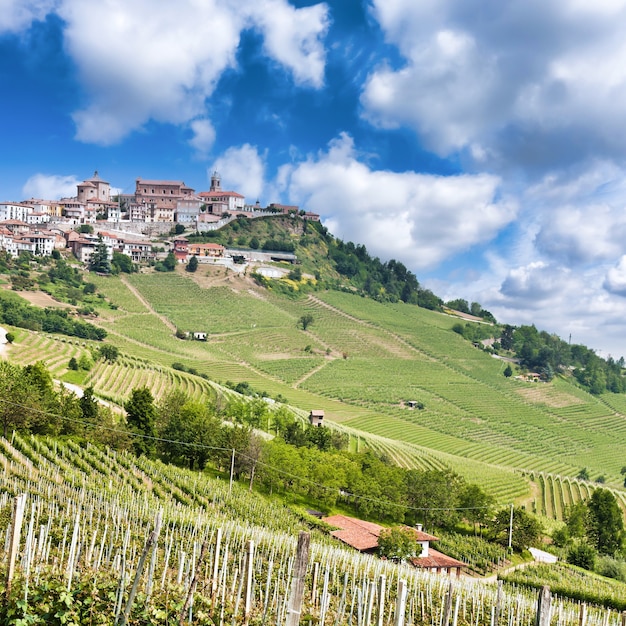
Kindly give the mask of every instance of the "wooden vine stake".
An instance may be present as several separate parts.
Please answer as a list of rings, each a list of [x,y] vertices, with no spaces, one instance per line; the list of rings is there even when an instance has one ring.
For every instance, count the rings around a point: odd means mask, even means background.
[[[543,587],[538,596],[536,620],[535,621],[535,626],[550,626],[551,595],[549,586],[543,586]]]
[[[297,626],[299,623],[304,592],[304,584],[309,554],[310,538],[310,534],[305,532],[301,531],[298,540],[296,559],[294,567],[289,602],[287,610],[286,626]]]
[[[251,540],[247,542],[246,562],[245,571],[245,607],[244,611],[245,619],[245,624],[248,624],[251,611],[252,601],[253,563],[254,565],[254,542]]]
[[[383,626],[384,618],[384,611],[385,593],[386,579],[385,575],[380,575],[378,585],[378,606],[376,626]]]
[[[20,494],[14,498],[10,540],[9,549],[9,559],[6,578],[5,601],[8,602],[10,596],[12,580],[14,574],[16,557],[19,549],[21,531],[26,501],[26,494]]]
[[[404,626],[405,614],[406,609],[407,587],[407,582],[403,579],[398,580],[398,587],[397,594],[395,615],[394,626]]]

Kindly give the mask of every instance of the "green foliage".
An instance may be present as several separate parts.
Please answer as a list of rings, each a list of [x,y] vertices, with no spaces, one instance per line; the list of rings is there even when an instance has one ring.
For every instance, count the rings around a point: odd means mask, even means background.
[[[117,360],[119,356],[119,352],[118,348],[109,344],[105,344],[100,346],[98,351],[101,358],[102,358],[106,361],[113,363]]]
[[[299,321],[299,325],[301,326],[302,330],[306,331],[310,325],[314,322],[314,318],[312,314],[308,313],[301,316],[298,321]]]
[[[417,543],[416,538],[415,531],[409,527],[396,526],[381,531],[378,542],[378,550],[379,554],[388,558],[400,560],[404,560],[417,555],[421,552],[421,546]]]
[[[99,234],[98,238],[98,242],[91,257],[89,264],[89,269],[94,272],[102,274],[109,274],[111,271],[111,264],[109,258],[108,249],[101,236]]]
[[[186,267],[186,271],[192,273],[197,271],[198,265],[199,264],[196,255],[193,255],[191,259],[189,261]]]
[[[559,563],[555,564],[533,564],[521,569],[499,575],[502,580],[519,586],[534,589],[541,589],[544,585],[548,585],[552,594],[578,601],[612,608],[621,611],[626,609],[626,587],[623,583],[588,575],[585,571],[574,566]]]
[[[5,337],[6,341],[8,344],[12,344],[14,342],[15,338],[15,334],[11,332],[6,332]]]
[[[52,308],[43,309],[29,305],[20,298],[9,293],[3,291],[0,295],[0,321],[13,326],[34,330],[41,330],[52,333],[57,333],[89,339],[100,340],[104,339],[107,334],[106,330],[95,326],[87,322],[83,322],[72,317],[66,309]]]
[[[514,507],[513,512],[513,520],[511,542],[511,546],[515,551],[520,552],[538,542],[544,532],[543,527],[540,521],[520,507]],[[508,545],[509,538],[510,518],[510,508],[506,508],[499,511],[496,515],[490,529],[493,539],[504,546]]]
[[[569,550],[567,554],[567,561],[569,564],[577,566],[587,570],[593,571],[596,563],[597,553],[595,549],[590,545],[581,541],[574,544]]]
[[[155,434],[156,410],[153,397],[150,391],[147,387],[139,388],[133,388],[130,399],[126,402],[124,406],[126,413],[126,420],[130,429],[135,435],[133,442],[134,449],[137,456],[144,455],[149,456],[153,455],[156,447],[154,440]]]
[[[606,489],[595,489],[587,505],[589,518],[588,535],[593,542],[599,553],[610,555],[614,554],[622,548],[624,537],[624,522],[622,512],[612,492]]]
[[[507,365],[503,372],[503,375],[507,378],[511,377],[513,373],[513,371],[509,363]]]
[[[130,274],[138,270],[133,263],[131,257],[117,251],[113,251],[112,266],[115,273],[125,273]]]

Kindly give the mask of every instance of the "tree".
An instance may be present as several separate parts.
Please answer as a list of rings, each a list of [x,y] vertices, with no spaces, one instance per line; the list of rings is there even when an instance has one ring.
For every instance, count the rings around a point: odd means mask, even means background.
[[[197,255],[193,255],[191,259],[189,261],[186,267],[186,271],[191,272],[196,272],[196,271],[198,267],[198,260],[196,256]]]
[[[98,351],[100,355],[104,360],[112,363],[116,361],[119,355],[119,351],[116,347],[111,345],[105,344],[100,347]]]
[[[520,552],[535,543],[541,538],[543,531],[542,523],[523,509],[517,506],[513,510],[513,520],[511,540],[511,545],[514,550]],[[494,540],[505,546],[508,546],[511,509],[507,507],[498,512],[492,524],[491,530]]]
[[[163,260],[163,265],[166,271],[174,271],[176,267],[176,259],[173,252],[169,252],[164,261]]]
[[[130,256],[124,254],[114,250],[113,255],[112,265],[117,273],[126,273],[130,274],[135,271],[135,267]]]
[[[379,554],[388,558],[403,560],[415,556],[421,549],[416,540],[415,531],[407,526],[396,526],[391,528],[382,530],[379,537],[378,546]]]
[[[83,390],[83,395],[79,399],[79,403],[83,419],[93,424],[95,424],[98,414],[98,403],[94,396],[94,390],[92,385]]]
[[[567,528],[570,536],[574,538],[581,538],[586,535],[589,522],[589,513],[587,505],[585,501],[580,501],[567,507],[565,513],[565,519]]]
[[[307,329],[314,321],[313,315],[309,313],[305,314],[303,314],[299,319],[299,323],[302,328],[302,330],[306,331]]]
[[[576,477],[577,479],[582,480],[589,480],[589,474],[588,469],[585,467],[579,471]]]
[[[596,550],[591,546],[583,542],[578,542],[567,552],[567,562],[571,564],[585,569],[591,571],[594,569],[597,555]]]
[[[588,536],[592,541],[599,553],[611,555],[621,549],[624,538],[624,524],[621,510],[613,493],[607,489],[600,488],[595,490],[587,503],[589,514],[589,525]]]
[[[510,377],[512,376],[513,372],[511,367],[510,364],[508,364],[503,373],[505,377],[509,378]]]
[[[98,237],[98,242],[91,257],[89,266],[90,270],[98,273],[107,274],[111,273],[111,266],[107,247],[103,240],[101,234]]]
[[[137,456],[144,455],[149,456],[153,454],[155,449],[155,441],[154,443],[155,432],[156,410],[153,397],[150,391],[146,386],[142,388],[133,388],[130,399],[125,403],[126,417],[127,423],[130,429],[135,435],[133,442],[134,449]]]

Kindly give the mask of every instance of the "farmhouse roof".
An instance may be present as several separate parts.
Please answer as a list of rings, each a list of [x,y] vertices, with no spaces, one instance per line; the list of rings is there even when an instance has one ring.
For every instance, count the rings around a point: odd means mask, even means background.
[[[417,557],[410,560],[411,564],[420,568],[435,568],[439,569],[444,568],[455,568],[468,567],[465,563],[439,552],[429,547],[428,557]]]
[[[329,534],[360,551],[370,550],[378,547],[378,540],[383,527],[377,524],[342,515],[329,516],[322,520],[332,526],[336,526],[340,529],[333,531]]]

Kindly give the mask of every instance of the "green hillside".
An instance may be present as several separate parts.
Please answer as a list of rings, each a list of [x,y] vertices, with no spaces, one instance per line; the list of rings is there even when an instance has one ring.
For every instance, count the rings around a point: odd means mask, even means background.
[[[93,385],[99,394],[121,404],[132,388],[149,383],[157,399],[173,385],[181,386],[193,397],[212,392],[209,380],[171,369],[172,363],[181,363],[214,382],[247,382],[258,392],[283,399],[304,412],[314,408],[324,408],[327,419],[351,435],[353,446],[368,446],[383,452],[405,467],[450,467],[470,480],[479,482],[503,503],[516,499],[528,501],[540,512],[558,514],[562,507],[544,507],[543,481],[536,479],[533,492],[528,477],[545,473],[562,485],[562,477],[574,478],[582,467],[588,468],[591,479],[604,474],[609,486],[619,489],[626,441],[626,404],[621,396],[608,393],[596,398],[558,376],[552,383],[530,383],[503,377],[504,362],[481,351],[451,330],[457,318],[400,302],[384,303],[339,291],[317,291],[291,298],[258,286],[248,277],[237,275],[224,268],[201,266],[196,275],[189,274],[181,267],[174,273],[142,273],[123,277],[92,277],[99,290],[115,307],[102,305],[96,323],[108,331],[107,342],[118,347],[123,357],[117,364],[99,363],[82,382]],[[19,330],[10,357],[22,363],[43,359],[58,376],[67,376],[67,361],[80,352],[80,342]],[[173,328],[208,332],[207,342],[176,339]],[[314,321],[304,332],[297,321],[307,313]],[[408,401],[418,401],[423,409],[409,409]]]
[[[434,301],[402,264],[371,259],[363,247],[336,241],[321,226],[308,226],[299,219],[273,218],[258,220],[237,220],[210,237],[227,245],[295,247],[302,266],[282,265],[292,275],[282,280],[257,280],[254,266],[239,273],[221,265],[201,263],[195,274],[178,265],[175,272],[156,272],[148,269],[136,274],[104,277],[88,274],[98,294],[85,296],[83,317],[107,333],[106,342],[118,348],[122,356],[114,363],[100,359],[89,372],[69,370],[69,360],[89,357],[92,341],[15,328],[15,341],[8,351],[10,359],[22,364],[43,360],[58,379],[94,388],[98,395],[122,406],[134,387],[148,386],[157,400],[176,387],[195,399],[225,393],[237,383],[246,382],[255,392],[287,402],[305,420],[310,409],[324,409],[328,424],[349,435],[352,450],[373,449],[406,468],[450,468],[489,491],[502,504],[517,501],[549,517],[561,518],[565,506],[585,497],[599,478],[612,488],[626,509],[621,471],[626,451],[626,394],[589,394],[566,369],[549,382],[530,382],[503,374],[509,363],[478,348],[457,332],[460,318],[428,308]],[[72,278],[72,297],[81,298],[81,273],[61,261],[34,280],[55,295],[61,288],[55,278],[62,273]],[[207,332],[207,342],[177,339],[176,332]],[[475,322],[475,334],[491,332],[488,324]],[[575,479],[584,467],[591,482]],[[300,322],[306,315],[312,321],[304,331]]]

